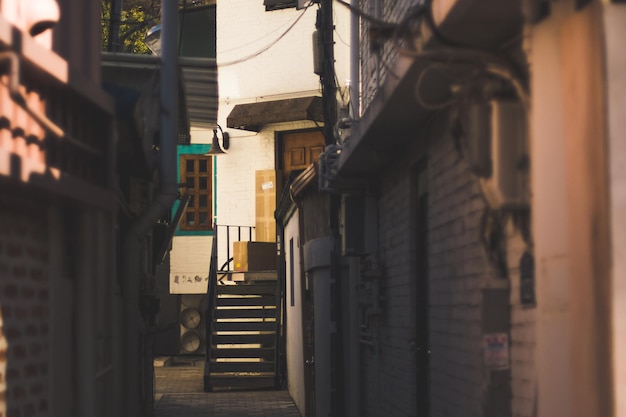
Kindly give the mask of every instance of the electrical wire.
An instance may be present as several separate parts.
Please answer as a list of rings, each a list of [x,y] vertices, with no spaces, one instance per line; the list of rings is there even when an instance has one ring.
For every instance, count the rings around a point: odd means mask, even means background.
[[[286,20],[280,24],[276,27],[270,31],[263,34],[263,35],[256,38],[255,41],[259,41],[269,37],[279,31],[286,26],[291,24],[294,22],[290,20]],[[221,53],[228,53],[249,47],[245,44],[243,45],[235,46],[231,48],[218,51]]]
[[[401,55],[428,59],[450,64],[454,61],[466,61],[466,64],[474,65],[481,68],[484,72],[509,82],[512,86],[525,109],[529,109],[529,98],[520,76],[521,72],[511,61],[508,57],[503,57],[485,49],[449,38],[441,32],[435,21],[432,5],[432,0],[427,0],[423,3],[409,10],[400,22],[387,22],[372,16],[355,7],[343,0],[335,0],[363,19],[377,25],[377,36],[388,37]],[[431,51],[425,51],[411,42],[411,47],[404,46],[403,41],[414,40],[416,35],[421,36],[423,31],[422,24],[426,24],[433,36],[441,43],[446,46],[445,50]],[[505,46],[517,40],[518,36],[506,41]],[[386,63],[382,62],[383,66],[393,75]],[[433,106],[426,103],[428,109]]]
[[[308,10],[312,5],[312,1],[305,6],[300,14],[289,26],[286,30],[279,35],[275,40],[261,48],[255,52],[251,54],[244,57],[222,63],[218,63],[218,67],[224,67],[238,64],[246,62],[259,56],[274,46],[290,32],[301,19]]]
[[[336,29],[334,29],[334,33],[336,34],[338,39],[339,39],[342,44],[349,48],[350,46],[350,44],[343,40],[343,39],[339,33]]]
[[[440,110],[455,104],[459,99],[453,94],[452,98],[443,102],[439,103],[429,103],[425,101],[421,95],[421,86],[423,81],[425,77],[428,72],[433,70],[433,67],[430,66],[421,71],[416,82],[416,92],[415,96],[419,104],[424,108],[428,110]]]

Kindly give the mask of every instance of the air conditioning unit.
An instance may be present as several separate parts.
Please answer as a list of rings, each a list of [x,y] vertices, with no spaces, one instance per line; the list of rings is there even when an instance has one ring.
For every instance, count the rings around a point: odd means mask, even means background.
[[[181,296],[179,319],[180,329],[180,353],[184,355],[202,354],[204,352],[206,328],[206,294],[186,294]]]
[[[527,140],[527,125],[525,109],[519,101],[499,99],[490,101],[490,118],[491,175],[479,178],[483,192],[490,207],[494,209],[520,209],[527,208],[529,204],[529,160]]]

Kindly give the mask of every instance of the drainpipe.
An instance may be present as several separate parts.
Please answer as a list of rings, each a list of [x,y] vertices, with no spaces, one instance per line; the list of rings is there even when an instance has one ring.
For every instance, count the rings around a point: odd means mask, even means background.
[[[347,410],[350,417],[355,417],[361,415],[360,404],[361,404],[360,389],[361,373],[360,369],[359,318],[358,294],[356,289],[358,285],[360,272],[359,267],[361,261],[357,258],[349,258],[348,278],[348,287],[345,295],[349,302],[347,318],[346,331],[349,335],[346,349],[348,360],[348,374],[345,379],[346,383]],[[350,12],[350,96],[351,118],[356,123],[360,118],[360,16],[356,13]],[[360,8],[359,0],[350,0],[352,11]]]
[[[177,22],[177,2],[170,0],[161,0],[161,69],[160,73],[161,93],[160,119],[161,123],[160,166],[160,189],[148,209],[134,221],[124,241],[124,277],[122,286],[124,301],[123,311],[126,327],[124,332],[125,342],[125,361],[124,365],[125,379],[125,393],[126,417],[140,417],[140,388],[139,371],[142,363],[140,356],[140,330],[143,326],[139,308],[139,303],[141,272],[141,250],[143,241],[157,220],[170,210],[178,195],[176,170],[178,75]],[[152,401],[152,393],[144,393],[143,401]]]
[[[351,12],[350,15],[350,94],[351,118],[356,121],[360,116],[360,68],[359,63],[360,41],[359,33],[360,29],[360,19],[357,13]],[[360,7],[359,0],[350,0],[350,3],[353,10],[358,10]]]

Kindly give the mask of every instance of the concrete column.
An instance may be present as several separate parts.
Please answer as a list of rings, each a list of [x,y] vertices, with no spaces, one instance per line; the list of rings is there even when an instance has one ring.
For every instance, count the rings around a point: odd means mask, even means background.
[[[530,124],[531,172],[533,239],[535,243],[537,308],[536,315],[536,348],[537,390],[536,397],[538,416],[553,417],[572,417],[571,360],[568,348],[571,332],[569,317],[568,244],[568,230],[567,219],[568,207],[566,191],[567,182],[564,150],[566,140],[564,129],[562,94],[560,78],[559,29],[564,7],[562,3],[552,3],[553,13],[551,17],[533,27],[529,44],[529,57],[531,68],[531,103]]]
[[[623,136],[626,131],[626,119],[623,114],[626,107],[626,56],[624,52],[623,41],[626,37],[626,5],[608,4],[604,6],[605,47],[606,61],[608,120],[608,151],[610,208],[612,277],[612,333],[614,409],[614,416],[626,416],[626,347],[626,259],[624,255],[626,251],[626,183],[626,141]]]

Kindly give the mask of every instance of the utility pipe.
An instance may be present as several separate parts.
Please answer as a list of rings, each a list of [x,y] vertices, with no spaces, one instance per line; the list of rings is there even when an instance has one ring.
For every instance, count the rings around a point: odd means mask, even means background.
[[[160,82],[161,99],[160,112],[161,127],[160,144],[160,189],[151,204],[141,216],[134,221],[124,240],[124,277],[122,286],[124,299],[125,339],[125,405],[127,417],[140,417],[140,390],[139,369],[141,365],[140,354],[140,337],[141,319],[139,305],[141,270],[140,262],[142,242],[157,220],[170,210],[178,194],[176,168],[178,77],[178,54],[177,35],[178,15],[177,2],[173,0],[161,0],[161,59]],[[144,402],[152,399],[144,398]]]
[[[350,16],[350,96],[351,118],[356,121],[360,118],[360,65],[359,61],[360,51],[360,39],[359,35],[360,27],[360,19],[358,14],[351,10],[358,10],[360,6],[359,0],[350,0],[351,9]]]

